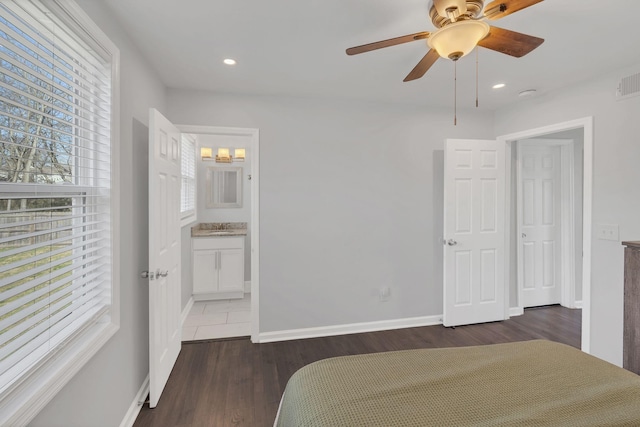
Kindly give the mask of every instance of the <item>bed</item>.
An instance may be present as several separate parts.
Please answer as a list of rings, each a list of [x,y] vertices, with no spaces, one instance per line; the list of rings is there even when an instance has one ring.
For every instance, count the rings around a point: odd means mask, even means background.
[[[274,425],[278,427],[399,426],[623,426],[640,426],[640,377],[630,372],[589,355],[569,346],[544,340],[470,347],[410,350],[331,358],[315,362],[300,369],[288,381]]]

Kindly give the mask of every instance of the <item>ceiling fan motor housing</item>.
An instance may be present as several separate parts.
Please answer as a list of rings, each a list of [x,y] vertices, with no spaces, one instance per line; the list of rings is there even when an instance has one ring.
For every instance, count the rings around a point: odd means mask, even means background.
[[[431,19],[435,27],[440,28],[460,20],[478,19],[482,16],[482,12],[484,5],[484,0],[431,0],[430,4],[429,13]]]

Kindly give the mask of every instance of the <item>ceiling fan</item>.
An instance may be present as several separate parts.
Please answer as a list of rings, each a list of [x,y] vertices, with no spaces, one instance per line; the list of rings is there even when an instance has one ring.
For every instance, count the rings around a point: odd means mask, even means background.
[[[538,3],[544,0],[494,0],[484,8],[484,0],[429,0],[429,14],[434,26],[438,28],[435,32],[422,32],[353,47],[346,50],[347,55],[353,55],[418,40],[426,39],[430,50],[407,76],[405,82],[421,78],[440,57],[456,61],[471,52],[475,47],[479,46],[516,57],[521,57],[529,53],[543,43],[544,39],[488,25],[485,20],[496,20]]]

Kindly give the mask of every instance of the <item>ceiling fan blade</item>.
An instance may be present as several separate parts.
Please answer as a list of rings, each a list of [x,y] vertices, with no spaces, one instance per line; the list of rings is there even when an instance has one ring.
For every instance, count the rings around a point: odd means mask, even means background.
[[[487,5],[484,12],[485,17],[491,20],[496,20],[543,1],[544,0],[495,0]]]
[[[428,38],[431,34],[428,32],[421,32],[413,34],[376,42],[354,47],[347,49],[346,52],[349,55],[353,55],[367,52],[383,48],[397,45],[409,42]]]
[[[431,49],[414,68],[407,76],[403,81],[406,82],[420,78],[426,73],[440,56],[435,49]]]
[[[488,35],[478,43],[479,46],[516,57],[521,57],[529,53],[543,43],[544,39],[504,29],[492,26],[491,27]]]

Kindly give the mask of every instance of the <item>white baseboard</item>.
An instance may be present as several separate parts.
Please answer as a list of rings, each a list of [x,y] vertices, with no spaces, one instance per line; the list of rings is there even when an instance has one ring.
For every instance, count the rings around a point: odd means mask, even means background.
[[[577,301],[575,301],[575,308],[578,309],[582,309],[583,307],[583,301],[581,300]]]
[[[244,293],[251,293],[251,282],[249,281],[245,281],[244,284]]]
[[[186,319],[190,311],[194,304],[194,299],[192,295],[187,303],[181,314],[181,325],[184,325]]]
[[[512,317],[520,316],[524,314],[524,308],[522,307],[510,307],[509,312],[509,316]]]
[[[140,412],[148,394],[150,390],[150,378],[148,374],[147,376],[138,392],[135,397],[120,425],[120,427],[132,427],[134,424],[137,417]]]
[[[330,326],[268,332],[259,334],[259,338],[258,342],[262,343],[300,339],[340,335],[369,332],[387,330],[436,325],[442,324],[442,315],[429,316],[381,321],[359,323]]]

